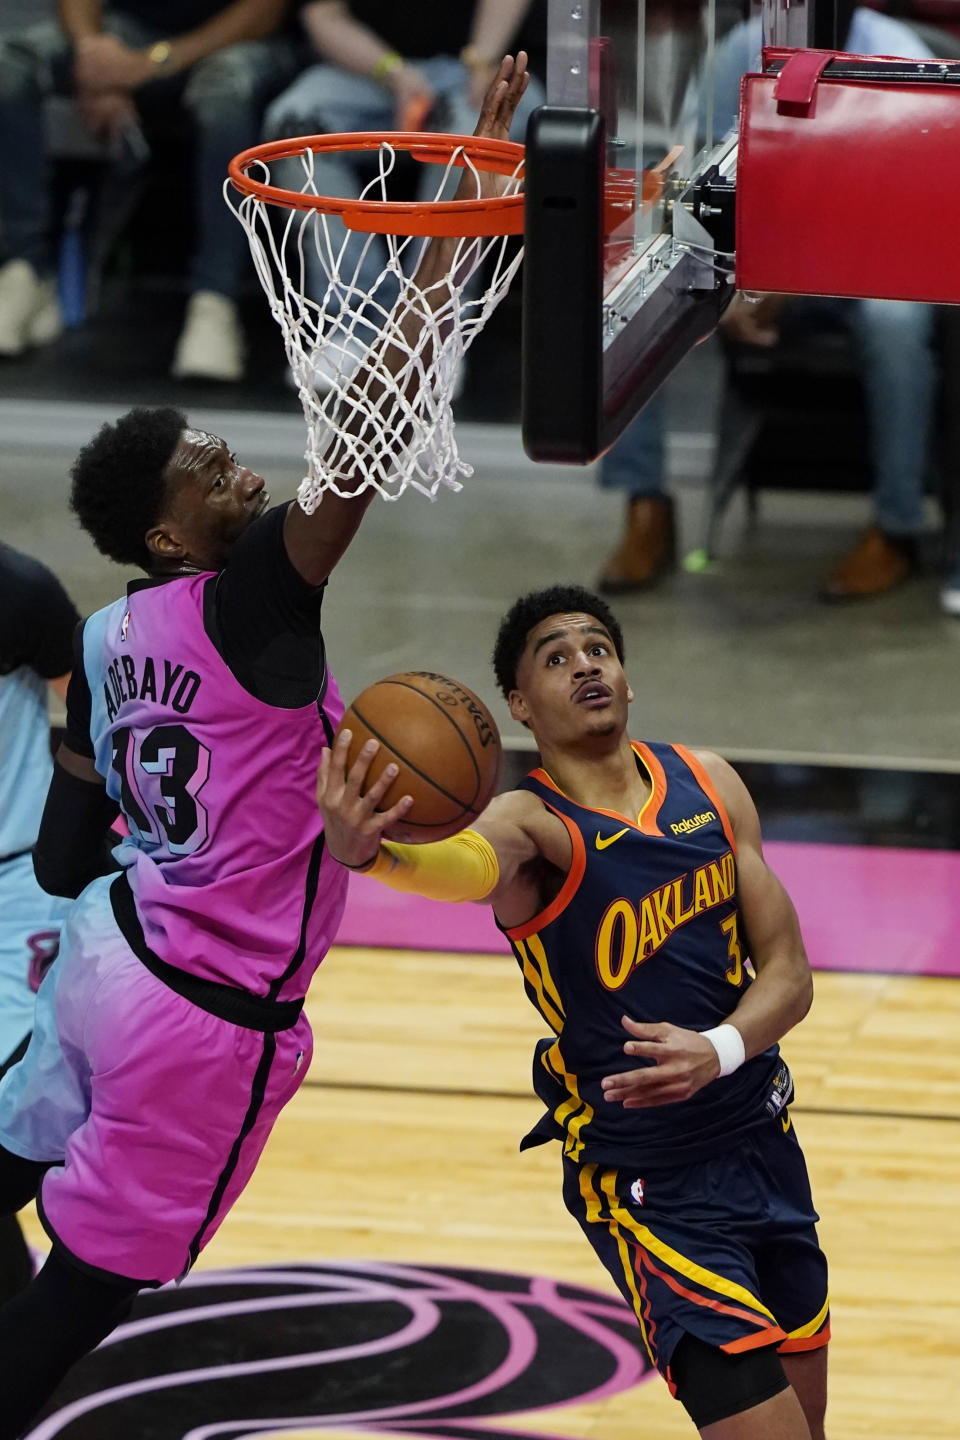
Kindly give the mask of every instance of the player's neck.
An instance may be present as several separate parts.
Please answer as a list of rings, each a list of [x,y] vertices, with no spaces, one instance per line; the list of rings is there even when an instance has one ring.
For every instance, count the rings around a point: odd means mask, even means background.
[[[632,818],[639,814],[650,793],[651,785],[639,767],[629,737],[625,734],[605,745],[599,736],[575,749],[543,747],[542,766],[566,796],[577,803],[591,808],[611,810]]]
[[[214,567],[209,566],[205,567],[188,560],[182,560],[168,564],[159,563],[155,565],[147,572],[152,580],[170,579],[201,574]]]

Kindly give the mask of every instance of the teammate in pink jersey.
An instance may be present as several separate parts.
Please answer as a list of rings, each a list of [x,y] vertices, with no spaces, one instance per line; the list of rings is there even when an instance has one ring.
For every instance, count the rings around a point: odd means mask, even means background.
[[[346,872],[329,856],[314,798],[314,776],[344,708],[326,668],[320,622],[324,586],[359,527],[373,490],[346,499],[330,493],[309,517],[295,503],[271,510],[263,479],[239,463],[222,438],[193,429],[176,410],[134,410],[95,436],[74,465],[72,506],[102,552],[148,573],[81,627],[68,699],[68,723],[41,825],[35,868],[45,890],[78,897],[64,931],[60,957],[40,987],[33,1037],[22,1061],[0,1083],[0,1214],[12,1214],[34,1197],[54,1250],[35,1281],[0,1309],[0,1440],[15,1440],[68,1369],[121,1321],[138,1289],[184,1275],[247,1183],[278,1113],[299,1087],[311,1059],[311,1031],[301,1008],[309,981],[335,934],[345,898]],[[504,139],[527,82],[526,57],[506,57],[487,93],[475,134]],[[442,238],[427,248],[416,280],[425,290],[449,273],[455,240]],[[104,836],[120,809],[130,833],[108,855]]]

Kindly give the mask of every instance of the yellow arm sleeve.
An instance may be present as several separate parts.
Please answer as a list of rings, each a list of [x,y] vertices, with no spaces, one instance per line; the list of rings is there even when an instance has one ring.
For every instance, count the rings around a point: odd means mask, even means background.
[[[496,854],[489,842],[476,831],[466,829],[440,842],[410,845],[384,841],[371,868],[365,872],[394,890],[417,894],[427,898],[456,902],[481,900],[492,892],[500,878]]]

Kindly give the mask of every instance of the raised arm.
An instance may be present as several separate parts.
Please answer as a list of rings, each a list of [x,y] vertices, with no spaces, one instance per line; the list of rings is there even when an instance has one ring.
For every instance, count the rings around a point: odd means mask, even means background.
[[[737,1034],[720,1039],[720,1052],[731,1055],[731,1068],[772,1046],[807,1014],[813,999],[813,983],[795,909],[785,889],[763,860],[760,822],[747,788],[729,764],[710,751],[696,754],[713,782],[730,818],[737,846],[738,896],[745,945],[758,977],[742,991],[740,1001],[721,1024],[732,1027]],[[721,1069],[719,1050],[701,1034],[669,1024],[639,1025],[624,1016],[624,1026],[633,1038],[623,1047],[628,1055],[645,1059],[648,1068],[608,1077],[603,1081],[606,1097],[632,1108],[685,1100],[728,1068]],[[743,1047],[742,1059],[738,1053],[738,1035]]]
[[[329,575],[353,539],[375,492],[369,488],[354,496],[341,497],[329,491],[311,516],[294,504],[288,510],[284,533],[287,550],[293,565],[310,584],[320,585]],[[516,59],[506,56],[486,94],[474,134],[499,139],[508,139],[511,119],[527,84],[526,56],[522,52]],[[458,241],[456,237],[436,237],[427,248],[415,277],[416,287],[439,306],[448,288],[442,283],[455,263]],[[428,317],[420,311],[408,306],[399,326],[405,346],[413,349]],[[365,389],[370,405],[375,404],[386,386],[360,368],[352,382],[357,389]],[[408,359],[408,350],[400,346],[388,348],[378,362],[392,374],[398,373]],[[458,192],[458,198],[474,195],[476,182],[471,172],[465,169]],[[502,177],[483,175],[484,193],[495,193]],[[361,485],[365,476],[356,474],[356,485]],[[355,419],[356,426],[363,424],[362,418]]]

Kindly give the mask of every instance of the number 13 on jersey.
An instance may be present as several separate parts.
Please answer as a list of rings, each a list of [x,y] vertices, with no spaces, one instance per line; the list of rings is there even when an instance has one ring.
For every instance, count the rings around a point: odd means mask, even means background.
[[[181,724],[154,727],[144,733],[120,726],[113,734],[112,769],[119,778],[121,807],[132,831],[139,839],[167,849],[172,855],[191,855],[204,844],[208,835],[207,812],[198,797],[209,776],[210,752]]]

